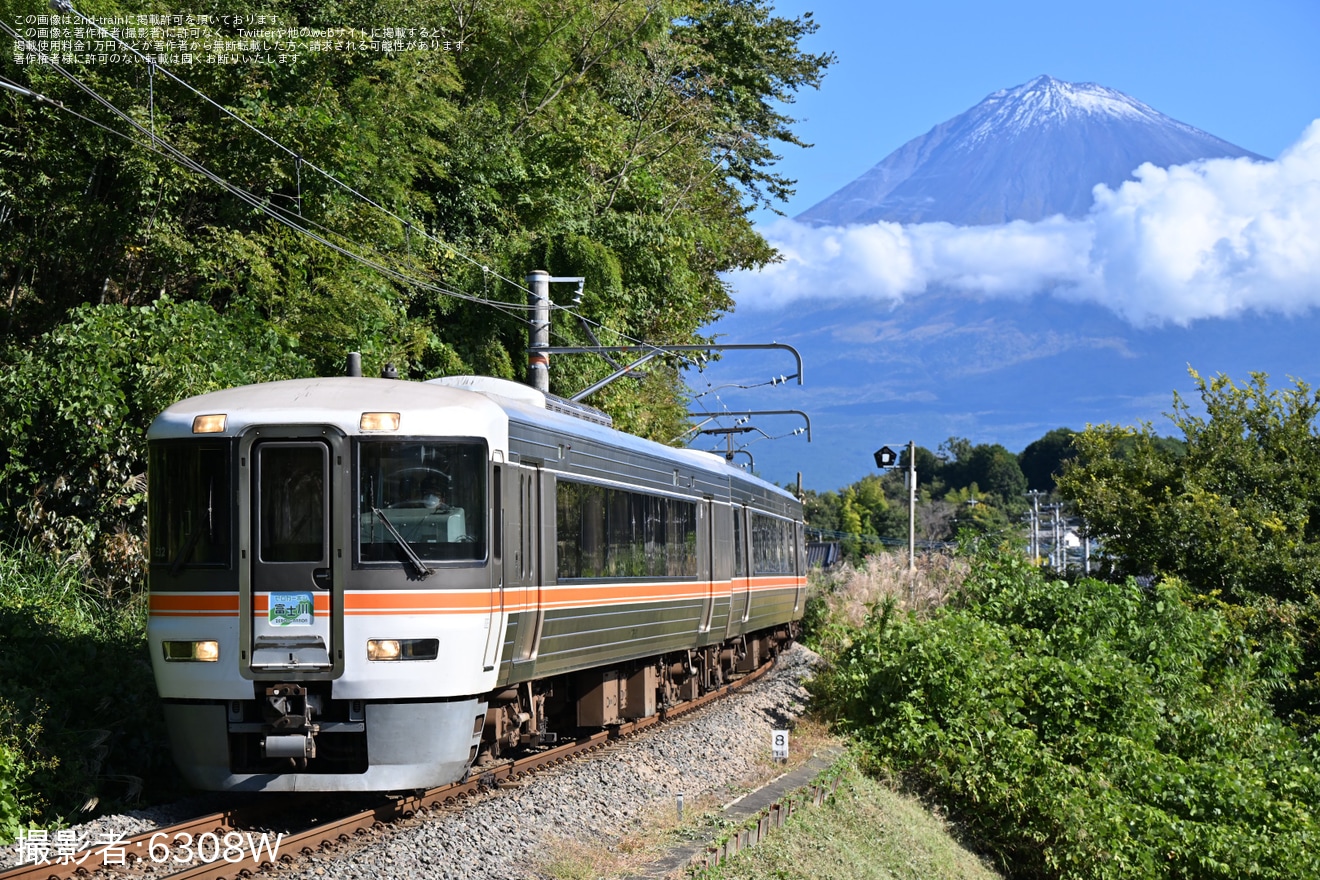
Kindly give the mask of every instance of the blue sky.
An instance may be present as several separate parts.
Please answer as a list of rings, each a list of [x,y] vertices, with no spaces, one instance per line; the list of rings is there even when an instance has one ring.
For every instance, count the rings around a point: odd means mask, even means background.
[[[793,368],[783,354],[734,355],[690,377],[701,410],[801,409],[813,420],[814,443],[800,436],[771,441],[803,423],[799,417],[757,417],[758,432],[741,437],[762,476],[785,484],[800,470],[810,488],[835,489],[873,470],[869,454],[882,443],[916,442],[933,449],[950,435],[1002,444],[1015,452],[1053,427],[1105,423],[1160,422],[1174,392],[1193,394],[1187,367],[1244,378],[1251,369],[1320,382],[1320,324],[1313,316],[1320,300],[1319,235],[1280,235],[1277,260],[1294,259],[1283,289],[1272,286],[1282,264],[1259,258],[1223,288],[1182,288],[1177,270],[1145,290],[1140,281],[1174,263],[1155,243],[1125,239],[1133,231],[1115,226],[1048,228],[1043,222],[1026,231],[1035,244],[1051,236],[1065,257],[1079,234],[1101,242],[1117,281],[1069,298],[1038,289],[1018,296],[928,294],[928,289],[857,295],[856,289],[883,279],[858,271],[849,299],[829,298],[837,279],[826,265],[798,295],[759,300],[758,280],[732,277],[741,308],[712,328],[729,342],[781,342],[797,345],[806,354],[805,387],[709,390],[725,383],[754,384]],[[781,209],[791,218],[850,182],[904,143],[978,103],[991,92],[1022,84],[1041,74],[1116,88],[1168,115],[1271,159],[1303,140],[1320,107],[1320,2],[1301,0],[1242,2],[976,3],[963,2],[869,3],[832,0],[817,4],[784,1],[776,9],[789,17],[812,11],[820,27],[805,48],[838,56],[819,91],[804,92],[789,110],[810,150],[785,147],[779,170],[798,181],[796,196]],[[1236,218],[1260,205],[1275,215],[1320,214],[1319,128],[1310,133],[1312,159],[1257,190]],[[1153,182],[1144,208],[1181,231],[1190,203]],[[815,247],[774,213],[757,211],[757,226],[779,246]],[[1191,181],[1212,196],[1240,190],[1245,169],[1225,167]],[[844,241],[845,249],[878,248],[872,266],[887,261],[872,235]],[[1035,267],[1017,262],[1004,277],[1030,279]],[[1201,243],[1188,240],[1172,256],[1196,255]],[[710,449],[716,440],[707,436],[692,445]],[[921,227],[898,231],[919,239]],[[1128,206],[1116,196],[1113,215]]]
[[[1259,154],[1272,157],[1297,140],[1307,125],[1320,115],[1320,3],[1315,0],[1200,0],[1193,2],[1110,0],[1106,3],[934,0],[901,3],[830,0],[815,2],[777,2],[776,12],[789,18],[811,11],[820,29],[804,44],[810,52],[833,52],[837,57],[820,90],[803,92],[788,112],[800,121],[796,129],[812,149],[784,148],[780,171],[799,181],[796,195],[783,211],[792,217],[854,179],[905,142],[973,106],[993,91],[1022,84],[1042,73],[1073,82],[1097,82],[1131,95],[1164,113]],[[775,215],[758,213],[763,222]]]

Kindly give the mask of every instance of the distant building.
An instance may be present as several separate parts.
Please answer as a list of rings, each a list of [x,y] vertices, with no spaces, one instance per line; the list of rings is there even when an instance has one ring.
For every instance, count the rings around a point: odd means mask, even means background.
[[[808,542],[806,546],[806,556],[808,568],[820,567],[827,570],[842,561],[842,551],[840,542]]]

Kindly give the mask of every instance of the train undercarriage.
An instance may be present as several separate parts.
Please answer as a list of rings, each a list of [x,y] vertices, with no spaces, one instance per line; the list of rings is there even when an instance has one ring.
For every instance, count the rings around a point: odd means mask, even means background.
[[[551,679],[523,682],[489,695],[488,707],[475,766],[479,767],[527,749],[551,744],[584,730],[594,730],[663,713],[666,709],[717,689],[760,667],[791,642],[792,630],[787,626],[760,633],[737,637],[722,644],[667,654],[656,658],[585,670]]]
[[[424,755],[435,738],[448,738],[449,775],[458,778],[523,753],[634,720],[653,716],[735,681],[774,657],[794,637],[790,625],[731,639],[721,644],[574,672],[552,678],[520,682],[485,695],[456,701],[380,703],[330,699],[328,683],[256,683],[253,701],[231,701],[224,707],[229,774],[254,780],[289,775],[323,778],[370,773],[386,750],[410,749]],[[468,758],[455,764],[455,744]]]

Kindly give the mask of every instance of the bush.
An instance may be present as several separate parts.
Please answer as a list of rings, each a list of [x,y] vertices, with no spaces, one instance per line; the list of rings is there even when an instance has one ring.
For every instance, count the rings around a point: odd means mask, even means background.
[[[147,307],[88,306],[73,310],[69,320],[25,348],[8,351],[0,375],[0,413],[6,436],[0,462],[0,537],[28,542],[57,558],[74,559],[105,594],[139,583],[144,566],[145,504],[145,433],[156,414],[182,397],[231,386],[309,373],[309,367],[284,336],[253,315],[236,310],[223,316],[201,302],[177,303],[163,297]]]
[[[1050,580],[1017,556],[979,557],[960,597],[927,620],[895,614],[891,606],[873,615],[812,686],[821,709],[868,746],[875,767],[904,773],[949,807],[1015,876],[1061,878],[1216,878],[1320,876],[1320,854],[1312,844],[1320,830],[1320,778],[1315,757],[1271,712],[1265,686],[1256,680],[1258,662],[1240,628],[1214,609],[1188,607],[1175,581],[1149,589],[1087,580],[1074,585]]]
[[[16,758],[4,743],[0,741],[0,842],[7,843],[16,839],[20,828],[20,816],[21,812],[17,796],[16,774],[17,775]]]
[[[78,568],[27,548],[0,548],[0,841],[11,838],[18,827],[56,825],[79,810],[91,810],[101,803],[117,805],[133,802],[147,785],[159,794],[167,794],[177,786],[153,680],[145,639],[146,595],[111,599],[94,597],[83,588]]]

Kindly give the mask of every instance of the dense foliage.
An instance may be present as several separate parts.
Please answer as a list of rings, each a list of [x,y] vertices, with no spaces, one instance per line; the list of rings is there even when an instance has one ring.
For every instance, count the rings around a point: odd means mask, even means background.
[[[153,0],[85,0],[75,9],[99,18],[189,14],[197,63],[169,66],[192,90],[155,65],[60,58],[69,78],[0,37],[0,93],[0,557],[0,834],[17,822],[68,815],[90,792],[125,788],[109,778],[123,730],[149,731],[153,722],[135,684],[120,678],[122,701],[101,707],[105,668],[136,675],[144,530],[144,432],[155,414],[177,398],[248,382],[342,372],[346,351],[361,351],[368,374],[393,361],[411,379],[469,372],[518,379],[528,340],[526,274],[535,269],[586,278],[580,305],[553,313],[552,344],[687,343],[732,303],[720,273],[765,264],[774,254],[747,219],[751,204],[777,204],[793,185],[772,169],[777,145],[799,143],[783,110],[798,89],[816,87],[832,58],[801,51],[812,17],[778,17],[767,0],[465,0],[417,5],[388,0],[203,2],[184,11]],[[318,50],[308,37],[276,63],[211,63],[206,43],[240,38],[239,27],[415,29],[433,36],[426,48],[385,48],[354,40]],[[686,408],[676,363],[658,363],[641,381],[614,383],[588,401],[610,411],[619,427],[664,441],[682,433]],[[556,357],[551,390],[572,394],[613,370],[600,358]],[[43,24],[53,11],[44,0],[0,0],[0,22]],[[145,748],[130,776],[163,752]],[[572,289],[555,287],[551,295],[564,306]],[[57,584],[36,601],[34,584]]]
[[[785,199],[792,183],[773,171],[773,145],[799,143],[782,108],[799,88],[816,86],[832,57],[800,51],[812,19],[775,16],[766,0],[592,0],[588,3],[472,0],[420,6],[369,0],[315,6],[279,0],[192,8],[195,43],[234,38],[260,14],[269,28],[415,28],[438,38],[429,48],[385,51],[368,43],[318,51],[307,40],[278,63],[196,64],[172,67],[194,90],[146,64],[64,63],[76,82],[18,52],[0,52],[0,75],[51,99],[41,103],[9,89],[0,93],[0,353],[6,440],[1,456],[0,538],[36,541],[65,556],[81,554],[97,579],[116,586],[132,581],[132,537],[140,532],[141,436],[152,415],[171,400],[224,385],[285,376],[340,373],[346,351],[361,350],[368,373],[391,361],[413,379],[461,372],[520,378],[527,339],[525,275],[533,268],[586,279],[577,314],[554,312],[553,343],[696,342],[700,328],[733,305],[719,273],[764,264],[773,253],[747,220],[748,205]],[[638,383],[616,382],[593,397],[625,429],[667,441],[687,425],[676,365],[664,363]],[[574,393],[613,369],[601,359],[564,356],[555,359],[551,390]],[[148,0],[97,0],[77,9],[101,17],[174,12]],[[0,18],[10,23],[51,13],[43,0],[0,0]]]
[[[1020,468],[1026,481],[1027,489],[1045,492],[1055,491],[1057,477],[1062,473],[1065,465],[1076,457],[1076,449],[1072,441],[1076,432],[1067,428],[1058,428],[1050,431],[1024,448],[1018,457]]]
[[[1271,390],[1261,373],[1242,386],[1221,375],[1208,380],[1193,373],[1204,415],[1177,396],[1170,417],[1183,435],[1181,443],[1171,444],[1155,437],[1149,424],[1133,429],[1105,425],[1090,428],[1074,438],[1081,457],[1060,479],[1060,488],[1102,541],[1111,568],[1119,572],[1173,574],[1210,600],[1225,602],[1246,623],[1256,649],[1272,659],[1271,679],[1280,685],[1275,697],[1280,712],[1307,731],[1320,719],[1320,519],[1320,395],[1301,380],[1282,390]]]
[[[143,64],[70,64],[73,74],[142,125],[138,132],[49,67],[0,55],[1,73],[128,137],[119,137],[48,105],[6,91],[0,105],[1,278],[6,292],[5,339],[26,341],[62,322],[68,308],[91,301],[146,305],[161,295],[204,302],[221,311],[240,304],[298,338],[316,370],[339,370],[347,350],[362,350],[373,369],[388,357],[414,376],[458,371],[518,375],[526,338],[521,281],[532,268],[587,278],[581,314],[601,324],[602,341],[686,342],[731,302],[719,272],[764,264],[773,254],[746,218],[747,201],[772,202],[789,194],[791,183],[773,172],[774,143],[798,143],[780,106],[799,88],[815,86],[831,58],[802,52],[797,45],[814,23],[774,16],[764,0],[617,0],[403,4],[393,0],[362,0],[317,6],[284,1],[189,9],[214,16],[194,40],[234,39],[243,15],[259,13],[283,27],[404,27],[442,36],[447,48],[387,52],[354,45],[332,51],[302,50],[275,64],[194,64],[180,70],[209,101]],[[603,363],[575,357],[554,370],[556,387],[573,391],[608,370]],[[145,0],[103,0],[80,11],[102,16],[173,11]],[[251,194],[246,201],[152,148],[158,142],[175,146],[208,172]],[[0,10],[6,20],[49,12],[42,0],[5,0]],[[555,318],[560,343],[589,342],[572,316]],[[464,304],[445,291],[511,304],[511,310]],[[279,143],[215,111],[216,105],[232,109]],[[607,406],[626,391],[602,395]]]
[[[140,583],[145,533],[145,432],[156,413],[183,396],[247,383],[305,374],[309,366],[293,339],[259,317],[235,307],[224,318],[202,302],[177,303],[163,297],[147,307],[87,306],[75,309],[67,322],[37,338],[31,348],[13,351],[8,370],[0,373],[0,418],[5,426],[6,444],[0,452],[0,528],[9,536],[21,535],[39,553],[75,563],[103,594]]]
[[[1076,437],[1082,460],[1061,479],[1061,487],[1104,541],[1106,552],[1123,571],[1176,573],[1203,590],[1218,590],[1237,602],[1254,596],[1294,601],[1314,593],[1320,582],[1320,435],[1314,422],[1320,411],[1320,395],[1300,380],[1287,390],[1269,390],[1266,376],[1256,373],[1249,384],[1239,386],[1223,375],[1208,380],[1195,375],[1205,415],[1196,414],[1187,402],[1175,397],[1172,420],[1184,436],[1185,446],[1176,452],[1156,444],[1149,424],[1134,430],[1107,425],[1091,428]],[[1124,455],[1120,445],[1131,442],[1132,451]]]
[[[1286,878],[1319,875],[1320,779],[1315,754],[1271,712],[1259,659],[1230,613],[1188,606],[1177,581],[1146,589],[1128,583],[1050,581],[1019,556],[992,555],[977,560],[960,598],[925,620],[895,613],[893,604],[877,609],[812,686],[821,709],[868,747],[874,764],[910,778],[952,811],[1013,876],[1063,878]]]
[[[61,821],[78,821],[78,812],[133,802],[147,788],[157,799],[180,791],[180,785],[171,761],[145,643],[145,596],[94,597],[84,590],[78,565],[58,562],[28,548],[0,549],[0,843],[13,840],[18,828],[33,823],[40,828],[53,828]]]

